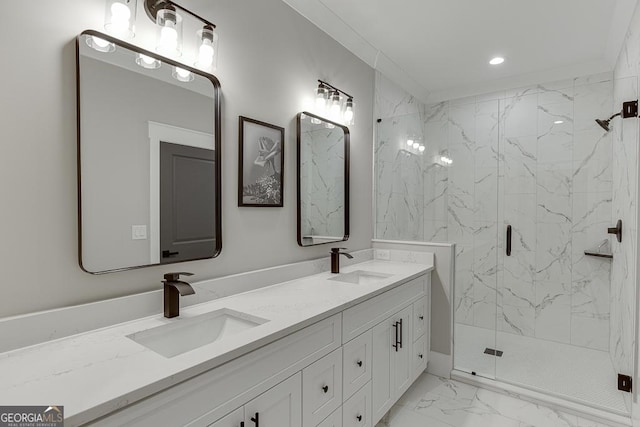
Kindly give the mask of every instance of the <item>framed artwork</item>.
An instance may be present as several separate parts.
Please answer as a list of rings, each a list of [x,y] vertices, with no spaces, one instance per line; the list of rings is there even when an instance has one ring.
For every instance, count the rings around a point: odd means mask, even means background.
[[[238,206],[269,207],[283,207],[284,128],[249,118],[239,116],[239,167],[238,190]]]

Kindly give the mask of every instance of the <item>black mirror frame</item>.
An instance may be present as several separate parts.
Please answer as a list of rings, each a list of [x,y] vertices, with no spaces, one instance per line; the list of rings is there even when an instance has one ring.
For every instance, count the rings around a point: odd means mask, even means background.
[[[297,151],[296,155],[297,161],[296,169],[297,217],[297,241],[299,246],[306,247],[328,244],[334,244],[341,241],[348,241],[350,233],[349,225],[350,211],[350,199],[349,195],[350,189],[350,132],[348,127],[309,112],[303,111],[297,115],[296,122],[296,136],[297,141],[296,145]],[[344,207],[345,217],[344,230],[345,234],[341,240],[337,240],[319,243],[303,245],[302,240],[301,195],[301,184],[300,180],[301,172],[301,124],[302,116],[306,116],[318,119],[331,124],[343,130],[344,134],[344,156],[345,162],[344,166],[345,182],[344,194],[345,196]]]
[[[215,258],[222,252],[222,187],[221,182],[222,178],[221,155],[221,105],[220,82],[215,76],[165,57],[97,31],[93,30],[85,30],[76,37],[76,105],[77,141],[77,175],[78,257],[79,265],[82,270],[93,275],[97,275],[156,266],[161,266],[192,261]],[[84,267],[82,257],[82,208],[81,191],[82,187],[81,172],[81,124],[80,119],[81,115],[80,94],[80,45],[82,36],[95,36],[121,47],[153,58],[170,65],[182,68],[207,79],[212,83],[214,91],[214,145],[215,151],[214,158],[216,163],[215,180],[215,189],[216,193],[215,206],[216,222],[215,226],[216,234],[216,246],[213,256],[173,262],[139,265],[95,272],[89,271]]]

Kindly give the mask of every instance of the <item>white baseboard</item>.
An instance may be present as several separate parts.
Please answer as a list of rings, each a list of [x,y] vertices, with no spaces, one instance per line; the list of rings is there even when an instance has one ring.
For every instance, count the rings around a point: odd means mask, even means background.
[[[437,352],[431,351],[429,355],[429,361],[427,371],[428,373],[444,378],[450,378],[450,374],[452,370],[452,356]]]

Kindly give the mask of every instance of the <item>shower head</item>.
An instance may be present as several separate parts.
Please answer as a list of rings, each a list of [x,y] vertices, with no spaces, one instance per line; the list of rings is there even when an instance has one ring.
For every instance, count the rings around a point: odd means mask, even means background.
[[[613,115],[608,119],[604,120],[599,119],[595,119],[596,123],[606,131],[609,133],[610,129],[609,125],[611,120],[617,116],[621,116],[622,112],[620,112]]]
[[[610,120],[606,120],[596,119],[596,123],[606,131],[609,132],[610,130],[609,126]]]

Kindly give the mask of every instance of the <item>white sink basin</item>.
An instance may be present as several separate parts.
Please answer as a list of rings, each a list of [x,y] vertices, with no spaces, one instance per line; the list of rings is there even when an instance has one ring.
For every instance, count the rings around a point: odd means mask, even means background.
[[[267,322],[268,320],[225,308],[190,318],[177,318],[170,320],[171,323],[128,335],[128,338],[165,357],[169,358],[224,339]]]
[[[352,272],[339,274],[327,280],[344,282],[345,283],[368,285],[369,284],[374,284],[392,276],[393,275],[388,274],[373,272],[362,270],[357,270]]]

